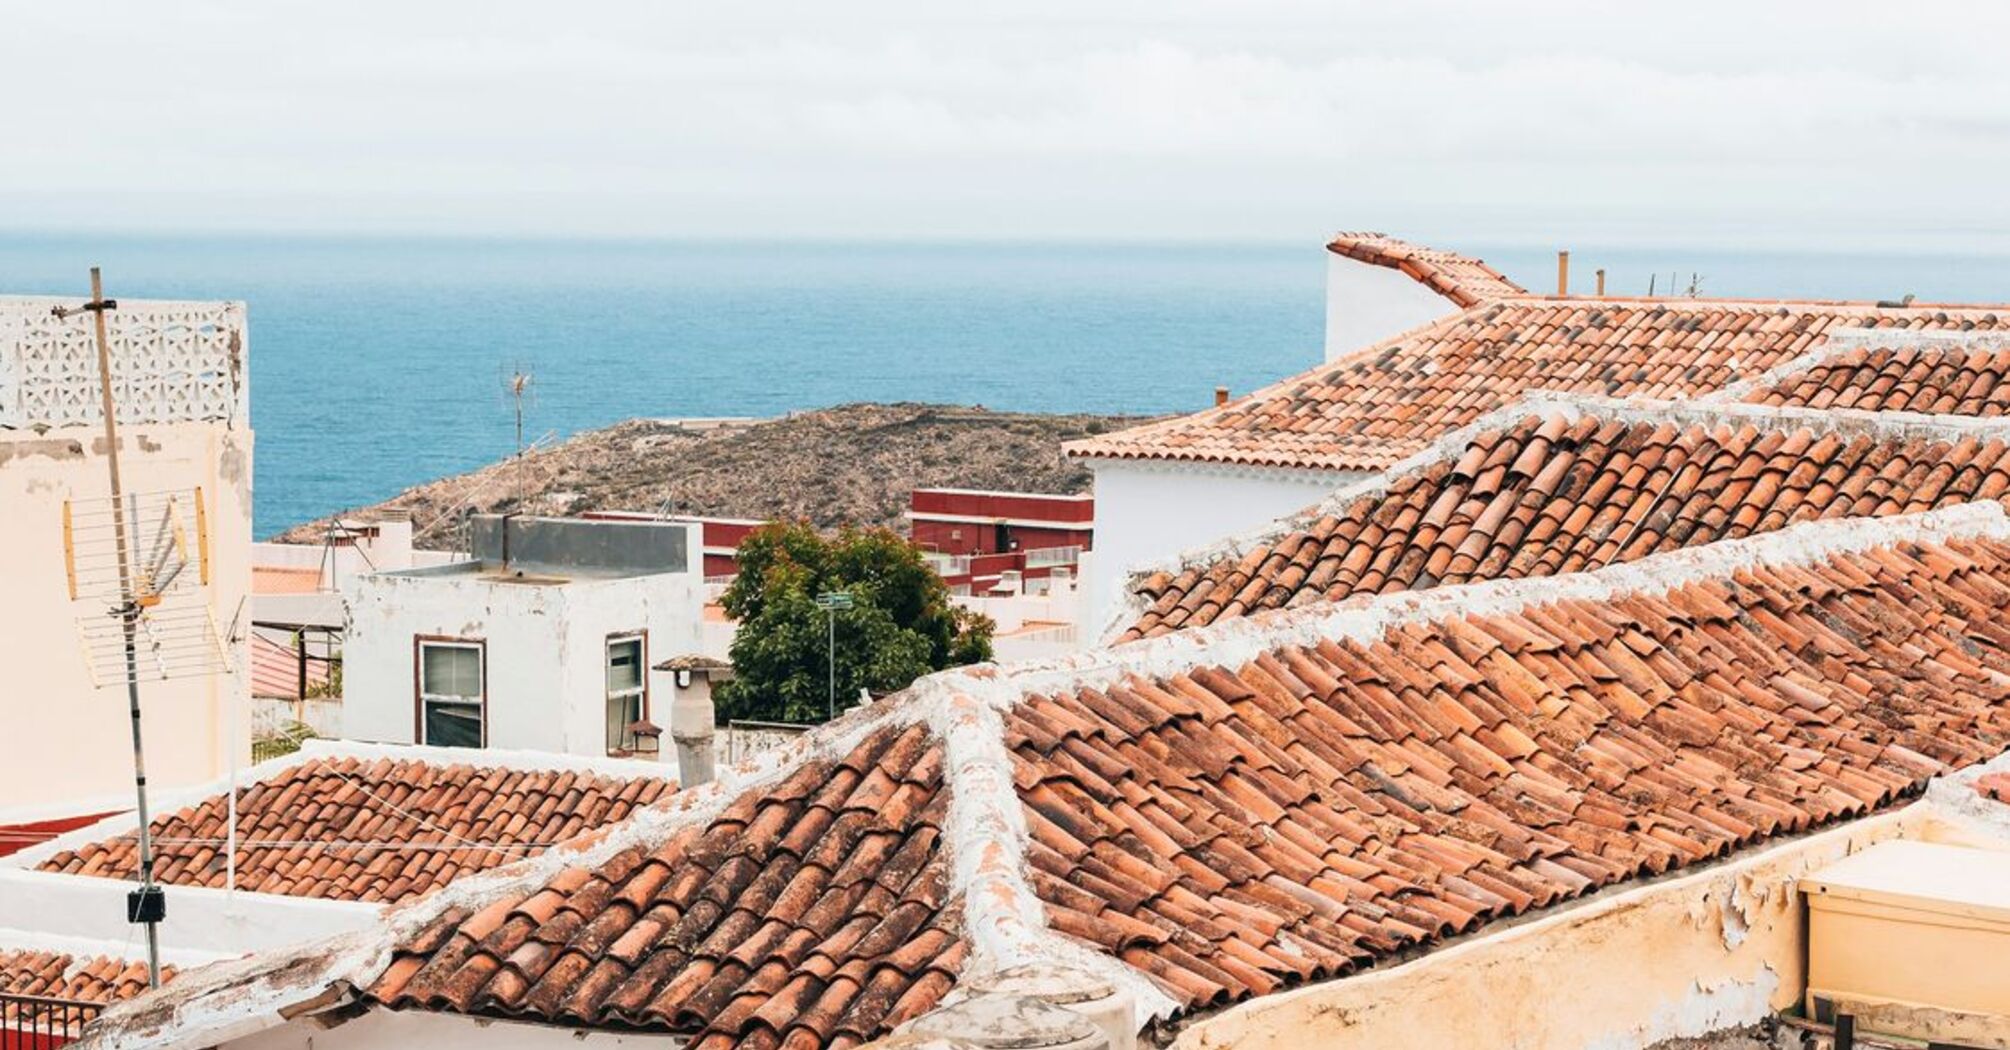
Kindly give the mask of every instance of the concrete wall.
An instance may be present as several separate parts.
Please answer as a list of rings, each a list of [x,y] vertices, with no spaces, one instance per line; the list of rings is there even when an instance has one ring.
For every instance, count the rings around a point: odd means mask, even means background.
[[[1398,270],[1367,263],[1329,252],[1326,315],[1325,360],[1329,362],[1405,331],[1457,312],[1457,305]]]
[[[8,760],[0,765],[0,809],[68,801],[83,813],[131,805],[132,761],[125,686],[94,687],[79,641],[76,616],[104,611],[70,601],[63,556],[62,506],[66,499],[102,499],[109,491],[101,430],[72,427],[43,432],[0,431],[0,609],[0,661],[6,685],[0,691],[0,732],[12,744]],[[126,488],[133,493],[202,488],[210,538],[211,576],[207,603],[220,634],[227,635],[250,590],[252,434],[222,423],[129,424],[122,432],[121,465]],[[210,780],[226,771],[233,750],[248,762],[248,736],[232,728],[232,713],[248,690],[244,646],[226,644],[235,674],[146,683],[142,689],[148,772],[156,788]]]
[[[1405,964],[1261,998],[1190,1025],[1174,1044],[1182,1050],[1257,1050],[1320,1046],[1343,1050],[1404,1046],[1512,1046],[1570,1050],[1634,1050],[1663,1039],[1689,1037],[1750,1023],[1797,1002],[1805,982],[1805,909],[1795,889],[1798,879],[1874,842],[1900,837],[2010,850],[2010,836],[1945,821],[1931,803],[1921,803],[1742,855],[1702,871],[1601,894],[1521,925],[1477,936]]]
[[[489,746],[605,756],[605,647],[607,636],[646,628],[648,660],[699,651],[703,581],[694,573],[661,574],[605,580],[539,584],[501,582],[463,571],[438,574],[382,574],[361,578],[348,589],[350,620],[344,651],[344,735],[355,740],[416,743],[414,639],[424,635],[484,641]],[[651,715],[659,725],[667,718],[667,698],[651,698]]]
[[[166,886],[167,916],[161,926],[161,941],[164,951],[232,955],[273,949],[374,925],[379,921],[381,905],[183,886]],[[135,885],[128,881],[18,869],[0,869],[0,928],[32,930],[45,934],[133,944],[133,951],[143,953],[140,928],[126,922],[125,898]]]
[[[1251,529],[1314,503],[1337,488],[1367,475],[1335,471],[1257,470],[1172,461],[1092,460],[1097,513],[1095,554],[1082,563],[1089,613],[1083,627],[1092,636],[1099,636],[1120,607],[1121,585],[1133,565],[1168,557],[1239,531]]]

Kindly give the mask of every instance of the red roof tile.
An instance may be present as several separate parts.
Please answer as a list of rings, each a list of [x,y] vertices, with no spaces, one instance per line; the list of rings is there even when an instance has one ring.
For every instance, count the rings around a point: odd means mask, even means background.
[[[635,809],[669,795],[676,787],[669,779],[616,777],[575,771],[523,769],[334,754],[307,758],[242,789],[238,802],[237,888],[295,896],[386,903],[424,893],[457,877],[540,853],[553,844],[621,820]],[[219,794],[154,820],[157,879],[169,885],[226,886],[227,795]],[[41,870],[124,879],[135,877],[136,838],[126,834],[56,854],[38,865]]]
[[[1662,299],[1556,299],[1525,296],[1489,302],[1204,412],[1071,443],[1066,450],[1076,457],[1205,461],[1264,467],[1368,472],[1387,468],[1439,437],[1536,389],[1677,399],[1710,392],[1763,372],[1815,347],[1833,330],[1863,326],[1915,330],[1996,329],[2010,321],[2010,308],[1936,307],[1881,308],[1868,304]]]
[[[1477,303],[1526,293],[1524,289],[1480,260],[1452,252],[1416,245],[1376,232],[1342,232],[1326,246],[1330,252],[1370,264],[1398,270],[1442,295],[1460,308],[1469,307]]]
[[[96,1003],[106,1003],[128,999],[147,990],[147,969],[144,961],[123,960],[104,956],[80,958],[64,952],[0,948],[0,993]],[[176,971],[173,966],[163,966],[163,981],[170,980]]]
[[[367,994],[383,1004],[601,1026],[654,1028],[690,1033],[692,1050],[731,1046],[852,1047],[933,1006],[952,985],[965,955],[939,844],[944,807],[941,750],[921,726],[882,729],[836,760],[806,764],[770,790],[744,793],[713,821],[688,826],[660,843],[630,848],[595,866],[566,868],[540,885],[499,896],[477,910],[450,908],[401,945]]]
[[[1655,593],[1543,602],[1505,613],[1397,624],[1380,636],[1282,645],[1234,666],[1208,666],[1034,698],[1010,718],[1036,887],[1052,924],[1151,974],[1192,1010],[1330,976],[1606,885],[1720,857],[1732,849],[1869,811],[1917,791],[1931,775],[1998,755],[2010,741],[2010,542],[2000,537],[1873,550],[1809,564],[1761,566]]]
[[[1829,356],[1807,368],[1782,377],[1779,382],[1749,394],[1745,400],[1763,404],[1995,417],[2010,413],[2010,350],[1928,346],[1892,348],[1857,348]]]
[[[1504,409],[1474,426],[1465,440],[1447,440],[1423,462],[1350,490],[1250,537],[1231,540],[1129,581],[1136,613],[1122,638],[1146,637],[1272,608],[1476,580],[1541,576],[1591,569],[1657,552],[1771,531],[1795,522],[1824,518],[1893,515],[2004,495],[2010,488],[2005,438],[1967,433],[1979,428],[1953,423],[1937,438],[1916,425],[1837,418],[1818,412],[1587,401]]]

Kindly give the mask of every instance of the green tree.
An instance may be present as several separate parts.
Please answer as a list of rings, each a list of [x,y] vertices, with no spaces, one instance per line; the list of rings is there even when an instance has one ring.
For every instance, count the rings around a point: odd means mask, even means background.
[[[953,604],[946,586],[915,546],[888,529],[846,529],[827,537],[803,522],[773,522],[754,531],[738,546],[738,573],[720,601],[739,626],[730,651],[736,674],[715,695],[721,713],[730,718],[802,722],[821,721],[827,712],[830,614],[815,602],[819,594],[841,590],[852,595],[852,607],[835,612],[835,682],[838,707],[849,707],[863,688],[879,695],[896,690],[934,670],[991,659],[992,620]]]

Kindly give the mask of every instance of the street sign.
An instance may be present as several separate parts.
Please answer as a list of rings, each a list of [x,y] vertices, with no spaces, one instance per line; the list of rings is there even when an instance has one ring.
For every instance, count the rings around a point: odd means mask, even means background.
[[[841,591],[835,592],[824,592],[818,595],[815,601],[819,607],[829,610],[842,610],[854,608],[854,598],[850,593]]]

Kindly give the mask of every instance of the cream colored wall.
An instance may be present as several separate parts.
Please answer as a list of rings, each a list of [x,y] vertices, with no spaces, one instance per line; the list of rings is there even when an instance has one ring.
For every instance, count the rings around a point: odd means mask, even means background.
[[[1646,884],[1424,955],[1406,964],[1255,1000],[1190,1026],[1175,1043],[1181,1050],[1327,1048],[1505,1046],[1571,1050],[1635,1050],[1661,1039],[1697,1035],[1749,1023],[1796,1002],[1804,982],[1805,912],[1794,887],[1799,877],[1877,841],[1895,837],[1941,837],[1945,832],[1917,805],[1767,848],[1694,874]]]
[[[94,428],[62,428],[40,433],[0,430],[0,736],[7,744],[7,760],[0,763],[0,812],[13,809],[82,813],[131,806],[133,769],[125,687],[93,688],[81,649],[64,571],[61,516],[64,499],[103,498],[109,491],[102,433]],[[227,634],[250,588],[252,433],[218,423],[131,424],[122,431],[121,467],[128,492],[203,488],[211,555],[210,607],[220,633]],[[233,704],[244,696],[249,680],[241,674],[143,684],[143,721],[150,783],[160,788],[213,779],[226,772],[232,747],[248,762],[249,738],[231,728]],[[243,646],[226,644],[232,666],[242,666]]]

